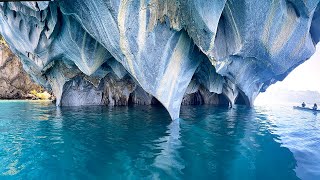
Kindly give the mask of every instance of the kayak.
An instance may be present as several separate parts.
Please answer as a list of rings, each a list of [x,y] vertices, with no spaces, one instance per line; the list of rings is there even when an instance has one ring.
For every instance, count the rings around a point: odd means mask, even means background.
[[[318,110],[315,110],[311,108],[297,106],[293,106],[294,109],[302,110],[307,111],[313,112],[320,113],[320,112],[319,108]]]

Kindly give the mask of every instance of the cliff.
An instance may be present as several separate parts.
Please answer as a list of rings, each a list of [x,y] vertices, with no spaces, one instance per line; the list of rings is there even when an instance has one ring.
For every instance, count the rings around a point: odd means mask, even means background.
[[[20,99],[33,98],[29,95],[32,90],[40,91],[43,88],[32,81],[27,73],[23,70],[22,65],[18,57],[14,54],[11,51],[6,45],[0,44],[0,99]]]
[[[263,91],[271,84],[282,79],[291,71],[310,57],[315,52],[315,45],[320,39],[320,20],[319,0],[274,0],[270,1],[252,0],[188,0],[151,0],[147,1],[109,0],[61,0],[46,2],[2,2],[0,8],[0,31],[15,54],[20,57],[26,71],[39,83],[48,88],[52,89],[57,99],[57,105],[104,105],[151,104],[160,102],[168,111],[173,119],[178,118],[181,104],[212,104],[223,105],[239,103],[251,106],[259,92]]]

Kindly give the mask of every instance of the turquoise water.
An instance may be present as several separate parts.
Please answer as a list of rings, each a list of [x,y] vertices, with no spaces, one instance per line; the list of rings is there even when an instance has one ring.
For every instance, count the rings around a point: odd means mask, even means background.
[[[158,107],[141,106],[133,107],[118,107],[114,108],[102,107],[57,108],[50,103],[42,102],[10,101],[0,101],[0,179],[143,179],[272,179],[320,179],[320,115],[286,108],[256,107],[252,109],[238,106],[230,110],[223,108],[204,106],[182,106],[181,119],[172,121],[165,109]]]

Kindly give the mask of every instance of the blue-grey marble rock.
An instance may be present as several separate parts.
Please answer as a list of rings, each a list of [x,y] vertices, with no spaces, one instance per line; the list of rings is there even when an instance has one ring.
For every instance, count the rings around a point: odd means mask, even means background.
[[[251,106],[259,93],[275,82],[281,80],[296,67],[308,59],[315,52],[315,45],[320,39],[320,19],[319,0],[270,0],[266,1],[252,0],[138,0],[134,1],[124,0],[61,0],[46,2],[0,2],[0,31],[14,53],[19,56],[26,72],[37,82],[53,91],[57,98],[57,105],[127,105],[131,103],[149,105],[159,101],[168,111],[173,119],[178,118],[181,104],[201,104],[232,105],[236,103],[243,103]]]

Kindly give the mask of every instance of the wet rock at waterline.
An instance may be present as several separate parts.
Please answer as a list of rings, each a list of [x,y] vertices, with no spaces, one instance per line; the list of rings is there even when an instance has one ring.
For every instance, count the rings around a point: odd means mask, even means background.
[[[20,57],[26,71],[40,84],[53,90],[57,98],[57,105],[104,105],[152,104],[158,101],[167,109],[173,119],[178,118],[181,104],[230,104],[239,103],[252,105],[257,95],[278,80],[283,80],[289,72],[309,58],[315,52],[315,45],[319,40],[319,0],[297,0],[293,1],[283,0],[269,1],[247,0],[183,1],[159,0],[146,1],[106,0],[62,0],[46,2],[1,2],[0,31],[13,51]]]

